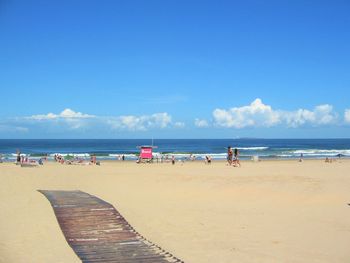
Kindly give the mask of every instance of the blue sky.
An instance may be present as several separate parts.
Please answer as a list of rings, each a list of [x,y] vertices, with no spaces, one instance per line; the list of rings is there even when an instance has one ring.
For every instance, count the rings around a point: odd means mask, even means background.
[[[350,137],[350,1],[117,1],[25,1],[3,0],[0,4],[0,87],[1,91],[0,138],[226,138],[249,137],[280,138],[327,138]]]

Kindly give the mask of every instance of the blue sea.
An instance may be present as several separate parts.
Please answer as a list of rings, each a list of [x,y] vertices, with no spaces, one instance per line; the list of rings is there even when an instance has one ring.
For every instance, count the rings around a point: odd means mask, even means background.
[[[115,160],[124,155],[127,160],[137,160],[139,151],[138,146],[145,145],[153,145],[158,147],[153,150],[155,156],[164,155],[174,156],[178,159],[186,159],[191,155],[198,159],[204,159],[206,155],[211,155],[212,159],[221,160],[225,159],[228,146],[239,149],[241,159],[250,159],[254,156],[259,156],[260,159],[298,159],[302,153],[304,159],[310,158],[317,159],[328,157],[335,157],[350,158],[350,139],[157,139],[153,140],[147,139],[0,139],[0,152],[3,161],[14,161],[16,157],[16,151],[19,150],[21,154],[36,159],[46,155],[50,161],[56,153],[65,156],[69,155],[79,158],[84,158],[88,159],[92,154],[96,155],[98,160]]]

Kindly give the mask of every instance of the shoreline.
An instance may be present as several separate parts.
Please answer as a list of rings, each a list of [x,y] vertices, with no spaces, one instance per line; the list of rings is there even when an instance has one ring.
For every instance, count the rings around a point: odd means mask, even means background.
[[[152,152],[155,159],[168,156],[169,160],[173,155],[176,159],[187,160],[195,156],[197,159],[204,160],[208,154],[212,160],[226,160],[228,146],[239,149],[239,155],[241,160],[248,160],[253,158],[266,159],[299,159],[302,154],[304,159],[319,159],[342,157],[350,158],[350,139],[214,139],[210,140],[200,139],[156,139]],[[137,160],[140,153],[140,146],[149,144],[152,141],[144,139],[99,139],[84,140],[74,139],[68,141],[63,139],[53,140],[44,139],[40,140],[0,140],[0,150],[4,160],[15,160],[18,151],[25,157],[36,159],[43,157],[53,159],[56,154],[68,159],[86,159],[94,155],[100,161],[121,159],[123,155],[127,160]]]
[[[287,161],[296,162],[294,161],[300,162],[300,157],[292,158],[265,158],[258,155],[258,160],[254,160],[254,158],[238,158],[242,162],[256,162]],[[301,162],[308,161],[324,161],[328,158],[334,162],[338,162],[350,160],[350,157],[346,156],[340,158],[336,156],[332,157],[333,156],[325,156],[323,157],[303,157]],[[114,159],[105,159],[96,157],[96,160],[102,163],[124,163],[122,162],[129,163],[136,163],[138,159],[128,159],[124,160]],[[180,159],[175,159],[176,163],[181,162],[184,164],[187,163],[196,163],[205,162],[204,158],[193,160],[195,161],[189,160],[185,160],[178,158]],[[155,160],[151,164],[171,163],[171,159],[160,161]],[[211,158],[212,162],[219,163],[225,163],[228,161],[225,159],[215,159]],[[2,163],[12,163],[17,164],[15,159],[7,160],[2,159]],[[46,163],[57,163],[54,159],[51,158],[47,160],[42,160]],[[35,160],[44,159],[44,155],[43,157],[28,158],[31,160]],[[90,158],[82,158],[83,161],[88,162],[90,161]]]

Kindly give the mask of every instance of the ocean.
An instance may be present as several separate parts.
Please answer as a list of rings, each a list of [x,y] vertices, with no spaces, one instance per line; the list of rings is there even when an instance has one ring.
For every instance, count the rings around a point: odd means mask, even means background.
[[[241,160],[250,159],[254,156],[259,156],[260,159],[298,159],[302,153],[304,158],[308,159],[334,158],[350,158],[350,139],[154,139],[153,141],[149,139],[0,139],[0,152],[2,160],[10,162],[16,160],[16,151],[19,150],[21,154],[33,159],[37,159],[43,156],[47,156],[49,160],[53,160],[55,154],[59,154],[63,156],[71,156],[88,159],[92,154],[96,155],[98,160],[113,160],[120,159],[123,154],[126,160],[136,160],[140,149],[136,146],[147,145],[153,145],[158,147],[153,150],[155,156],[166,155],[170,156],[174,155],[178,159],[187,159],[191,155],[198,159],[204,159],[206,155],[210,155],[214,160],[222,160],[226,159],[226,152],[228,146],[239,149]]]

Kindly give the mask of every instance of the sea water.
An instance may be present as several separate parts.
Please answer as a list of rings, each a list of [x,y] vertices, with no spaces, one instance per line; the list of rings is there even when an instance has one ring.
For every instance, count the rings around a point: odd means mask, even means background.
[[[0,139],[0,152],[3,161],[14,161],[16,158],[16,152],[20,151],[22,155],[32,158],[40,158],[45,155],[49,159],[53,159],[55,154],[59,154],[63,156],[71,155],[77,158],[88,159],[93,153],[99,160],[113,160],[120,159],[122,155],[128,160],[135,160],[138,158],[139,150],[138,146],[145,145],[152,145],[157,147],[153,149],[155,156],[174,156],[178,159],[186,159],[191,156],[197,159],[204,159],[206,155],[210,155],[214,160],[226,159],[227,147],[229,146],[239,149],[241,159],[250,159],[254,156],[259,156],[260,159],[298,159],[302,154],[304,159],[313,158],[344,158],[350,158],[350,139],[156,139],[152,140],[148,139]]]

